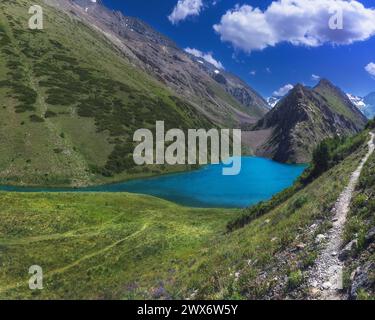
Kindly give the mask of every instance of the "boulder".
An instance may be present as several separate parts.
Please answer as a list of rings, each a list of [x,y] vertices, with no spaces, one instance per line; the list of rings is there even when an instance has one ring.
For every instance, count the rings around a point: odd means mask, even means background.
[[[350,241],[340,252],[339,257],[340,262],[341,261],[343,261],[349,258],[354,252],[358,245],[358,243],[357,239]]]
[[[369,231],[366,235],[365,240],[367,245],[368,245],[375,241],[375,227],[373,227],[373,228],[369,230]]]

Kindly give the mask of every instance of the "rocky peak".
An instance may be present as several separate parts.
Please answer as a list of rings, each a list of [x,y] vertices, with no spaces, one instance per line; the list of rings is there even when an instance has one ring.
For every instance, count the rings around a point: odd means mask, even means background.
[[[321,87],[325,87],[335,89],[338,88],[330,82],[328,79],[322,78],[317,85],[316,88]]]
[[[307,162],[311,160],[311,155],[315,145],[320,141],[328,137],[351,134],[355,133],[362,129],[365,123],[363,116],[342,91],[326,79],[322,79],[314,89],[298,84],[264,117],[255,126],[255,130],[264,129],[274,130],[272,136],[257,151],[258,155],[270,157],[278,161],[285,162]]]

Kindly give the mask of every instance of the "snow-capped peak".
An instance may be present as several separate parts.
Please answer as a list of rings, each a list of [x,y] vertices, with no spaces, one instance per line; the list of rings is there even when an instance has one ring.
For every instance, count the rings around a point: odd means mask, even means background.
[[[361,110],[362,110],[366,107],[366,103],[365,103],[363,98],[358,96],[353,95],[348,93],[347,95],[350,100],[355,106]]]
[[[278,97],[273,96],[268,98],[267,97],[267,102],[270,107],[270,108],[274,108],[276,105],[281,99],[282,98]]]

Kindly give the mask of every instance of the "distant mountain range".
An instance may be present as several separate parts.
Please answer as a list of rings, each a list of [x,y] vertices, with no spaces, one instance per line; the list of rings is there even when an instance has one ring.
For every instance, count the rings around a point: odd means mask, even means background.
[[[373,92],[364,97],[355,96],[351,94],[348,94],[349,99],[353,102],[352,103],[356,105],[363,113],[365,115],[370,119],[373,119],[375,115],[375,92]]]
[[[372,119],[374,118],[375,114],[375,92],[373,92],[364,97],[357,96],[348,93],[347,95],[350,100],[367,118]],[[270,97],[266,99],[266,100],[268,104],[271,109],[275,107],[276,105],[283,97],[273,95],[273,96]]]
[[[244,151],[284,162],[306,162],[310,160],[313,148],[321,139],[338,134],[343,135],[355,133],[364,126],[366,119],[343,92],[324,79],[314,90],[298,85],[271,110],[266,101],[256,91],[235,75],[181,49],[172,41],[140,20],[106,8],[99,1],[83,0],[24,0],[19,2],[9,1],[1,7],[0,34],[0,83],[1,113],[0,139],[1,143],[0,168],[0,184],[79,186],[124,180],[133,177],[156,175],[170,171],[192,169],[188,165],[172,169],[167,166],[136,167],[132,158],[133,148],[132,134],[139,128],[154,129],[156,120],[164,120],[167,128],[211,128],[215,127],[242,128]],[[48,32],[24,30],[28,20],[24,9],[34,4],[41,4],[48,19]]]

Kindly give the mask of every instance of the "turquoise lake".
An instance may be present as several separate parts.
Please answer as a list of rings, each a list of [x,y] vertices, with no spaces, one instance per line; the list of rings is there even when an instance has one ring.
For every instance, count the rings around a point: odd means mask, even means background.
[[[127,192],[151,195],[172,201],[183,205],[195,207],[209,207],[242,208],[269,199],[274,195],[292,185],[305,169],[307,165],[291,165],[283,164],[267,159],[256,157],[242,157],[242,172],[236,176],[222,176],[223,165],[208,165],[198,170],[194,171],[143,179],[108,185],[77,189],[58,188],[54,189],[38,188],[29,188],[1,186],[0,190],[7,191],[34,192]]]

